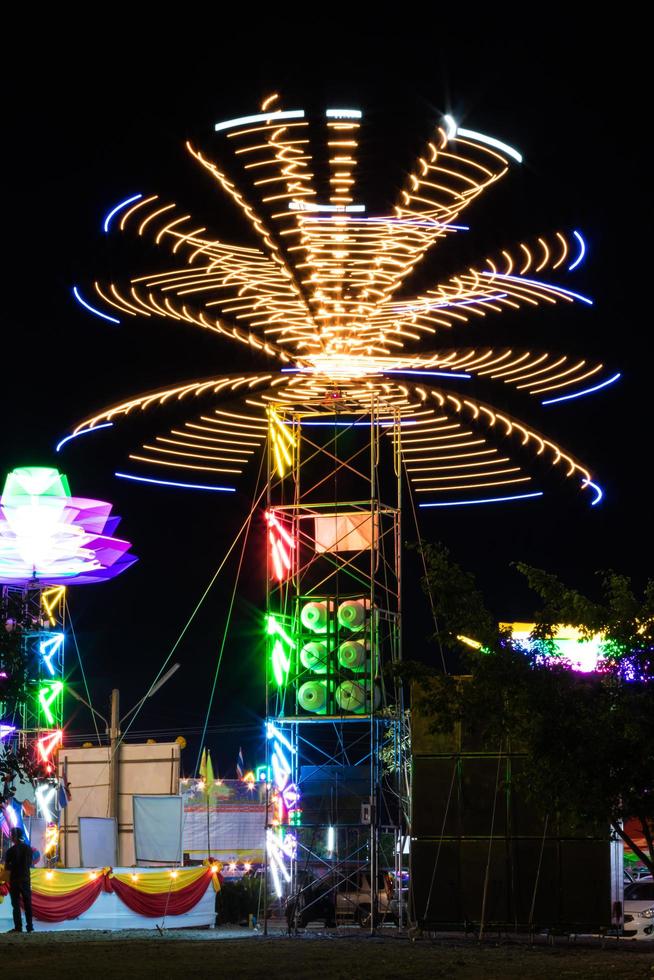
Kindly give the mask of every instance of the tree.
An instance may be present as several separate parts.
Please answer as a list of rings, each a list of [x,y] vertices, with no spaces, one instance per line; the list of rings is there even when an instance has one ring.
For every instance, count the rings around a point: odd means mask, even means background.
[[[640,598],[627,577],[612,572],[600,573],[600,601],[592,600],[561,582],[555,575],[520,563],[516,567],[542,602],[534,617],[535,627],[529,646],[514,641],[508,631],[499,629],[471,575],[455,564],[446,548],[438,544],[424,546],[426,574],[422,586],[431,595],[438,624],[438,643],[459,656],[464,679],[444,674],[425,664],[409,664],[403,669],[410,677],[425,681],[420,695],[422,708],[431,718],[432,731],[449,731],[455,723],[473,724],[488,743],[525,752],[524,788],[544,813],[557,814],[576,825],[611,826],[646,866],[654,872],[654,581],[649,581]],[[593,673],[576,673],[557,653],[553,638],[559,625],[576,627],[585,639],[601,633],[603,659]],[[636,819],[646,845],[641,848],[623,823]],[[473,651],[467,644],[471,639],[481,647]]]

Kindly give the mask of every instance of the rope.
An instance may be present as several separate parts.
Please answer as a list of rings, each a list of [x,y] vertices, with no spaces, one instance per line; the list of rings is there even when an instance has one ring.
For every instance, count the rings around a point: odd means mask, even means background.
[[[153,688],[159,680],[198,612],[235,547],[244,530],[248,527],[255,509],[265,492],[265,487],[254,503],[250,512],[237,534],[193,611],[175,643],[168,654],[144,697],[143,702],[148,698]],[[125,731],[118,741],[117,748],[122,742],[142,709],[142,703],[134,714]]]
[[[147,693],[142,699],[127,727],[118,740],[112,758],[118,751],[133,724],[140,713],[145,702],[153,688],[161,676],[202,605],[236,545],[243,532],[249,524],[252,516],[265,492],[265,487],[254,502],[251,510],[227,551],[198,602],[192,612],[188,620],[148,689]],[[101,768],[94,783],[88,787],[88,791],[82,804],[83,808],[91,793],[95,789],[109,763],[110,760]]]
[[[402,461],[405,471],[409,497],[418,541],[420,555],[423,567],[424,578],[428,579],[427,569],[423,546],[423,542],[420,530],[412,487],[406,466],[406,463],[403,457]],[[435,634],[442,663],[443,673],[448,674],[445,658],[440,636],[440,631],[432,593],[429,588],[427,591],[433,620],[435,629]]]
[[[199,771],[199,767],[213,701],[231,619],[234,604],[250,529],[251,521],[254,511],[254,504],[247,519],[247,528],[244,536],[233,589],[229,605],[218,658],[213,680],[209,701],[199,746],[195,769],[194,771]],[[255,491],[255,496],[260,482],[263,461],[263,454],[262,456]]]
[[[66,615],[69,622],[78,659],[80,669],[88,702],[91,707],[91,713],[96,735],[98,741],[98,745],[101,745],[101,739],[96,719],[95,713],[93,709],[91,696],[87,681],[75,632],[73,621],[67,601],[65,598],[65,605]]]
[[[497,800],[500,772],[502,760],[502,742],[500,742],[495,788],[493,803],[487,860],[485,874],[479,934],[478,940],[482,940],[485,921],[485,915],[487,892],[490,867],[491,851],[492,847]]]

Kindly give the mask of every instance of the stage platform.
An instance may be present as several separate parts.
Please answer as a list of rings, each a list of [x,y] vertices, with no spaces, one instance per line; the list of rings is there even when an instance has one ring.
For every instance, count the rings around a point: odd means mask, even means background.
[[[220,887],[219,872],[210,868],[129,868],[32,870],[32,887],[35,931],[106,930],[200,928],[214,925],[216,895]],[[11,929],[13,924],[10,896],[6,893],[0,907],[0,932]]]

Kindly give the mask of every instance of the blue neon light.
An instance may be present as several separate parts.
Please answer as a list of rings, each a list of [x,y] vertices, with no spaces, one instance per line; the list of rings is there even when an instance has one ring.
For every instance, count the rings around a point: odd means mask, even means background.
[[[604,388],[614,383],[621,377],[621,373],[619,372],[612,377],[592,387],[578,391],[577,392],[542,401],[541,405],[548,405],[577,398]]]
[[[472,500],[444,502],[428,502],[419,504],[420,508],[447,507],[465,505],[471,505],[502,502],[539,497],[543,496],[543,491],[537,492],[501,497]]]
[[[114,207],[111,211],[107,213],[103,222],[103,229],[105,233],[109,232],[110,223],[115,214],[128,205],[142,198],[144,194],[139,193],[124,200]]]
[[[68,442],[76,438],[96,431],[97,430],[113,426],[114,422],[107,422],[71,434],[63,438],[55,447],[55,451],[59,453],[62,447]]]
[[[236,492],[236,488],[232,487],[224,487],[212,485],[200,485],[169,481],[143,477],[137,475],[118,472],[113,473],[116,477],[144,483],[188,489],[194,489],[221,492]]]
[[[418,312],[427,310],[480,304],[506,298],[507,293],[498,293],[491,296],[483,296],[466,300],[449,302],[442,302],[426,304],[416,304],[405,306],[395,308],[395,312]]]
[[[573,233],[579,242],[580,246],[580,251],[578,256],[576,260],[568,267],[568,271],[572,271],[581,264],[585,256],[586,252],[586,245],[584,240],[582,236],[576,229]]]
[[[52,659],[64,643],[64,633],[56,633],[40,643],[39,648],[39,652],[51,676],[54,676],[55,671],[52,665]]]
[[[309,426],[327,426],[332,427],[336,426],[343,427],[369,427],[371,423],[367,422],[354,421],[350,422],[344,421],[303,421],[301,422],[302,427]],[[402,425],[412,425],[417,424],[415,420],[402,420],[397,424]],[[384,427],[391,427],[395,424],[392,422],[379,422],[374,424]],[[284,424],[293,424],[289,422]]]
[[[121,324],[120,320],[105,313],[95,308],[85,301],[80,294],[77,286],[74,286],[72,291],[77,301],[88,310],[95,315],[108,321],[117,324]]]
[[[466,373],[441,371],[434,371],[414,369],[409,369],[405,370],[399,369],[385,370],[382,373],[386,375],[392,375],[396,374],[405,375],[421,375],[446,378],[470,379],[471,375]]]
[[[289,751],[295,754],[296,750],[286,736],[272,723],[268,721],[266,729],[267,738],[269,739],[274,738],[278,740],[289,749]]]
[[[403,369],[397,369],[387,370],[381,369],[370,373],[387,375],[394,374],[424,375],[428,376],[467,379],[471,378],[471,374],[443,371],[434,371],[411,369],[401,370]],[[317,373],[314,368],[283,368],[280,373]]]
[[[598,485],[593,482],[589,480],[583,480],[582,483],[582,488],[584,489],[589,486],[596,491],[596,495],[595,499],[591,502],[591,506],[596,506],[603,498],[604,494],[602,490]]]
[[[558,292],[579,300],[589,305],[593,305],[593,301],[589,298],[556,285],[551,284],[536,280],[529,279],[521,276],[516,276],[485,271],[481,271],[483,276],[490,276],[494,278],[528,284]]]

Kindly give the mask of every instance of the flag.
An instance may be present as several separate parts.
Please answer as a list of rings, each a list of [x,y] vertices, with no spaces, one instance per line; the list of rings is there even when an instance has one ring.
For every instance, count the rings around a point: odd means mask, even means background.
[[[237,759],[236,770],[237,777],[240,779],[243,779],[244,773],[244,759],[242,749],[243,748],[239,747],[239,751]]]
[[[214,782],[214,775],[210,751],[207,752],[205,777],[207,790],[208,791],[213,788]]]
[[[205,786],[205,792],[209,795],[214,783],[214,776],[212,763],[210,753],[205,747],[202,752],[199,772],[201,778],[204,782]]]
[[[70,784],[68,780],[67,767],[67,761],[65,761],[62,770],[62,775],[59,782],[58,793],[58,804],[60,809],[65,808],[72,798],[72,795],[70,789]]]
[[[59,783],[58,792],[58,803],[60,810],[66,807],[71,798],[70,792],[66,784],[62,778]]]

